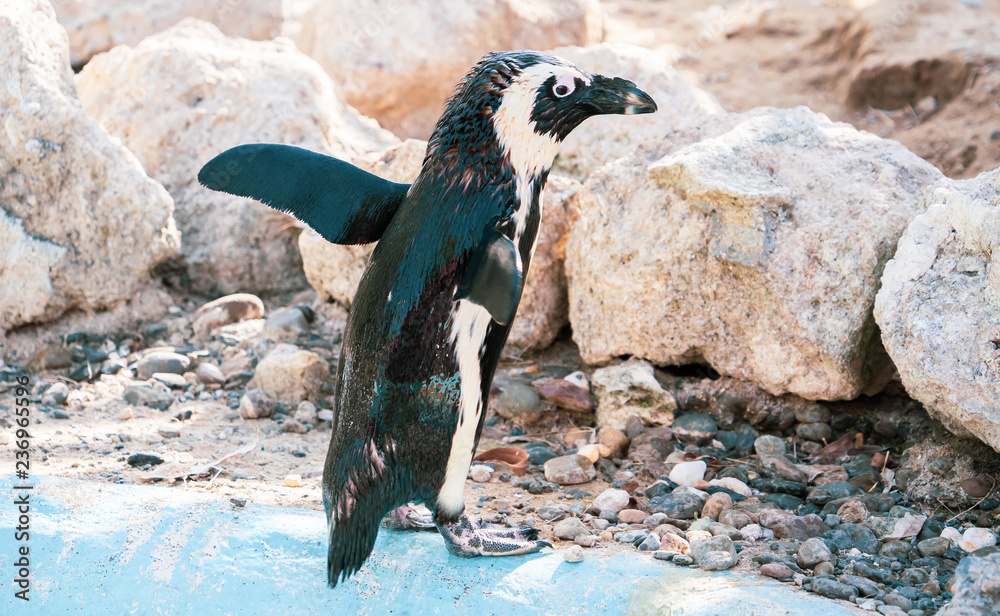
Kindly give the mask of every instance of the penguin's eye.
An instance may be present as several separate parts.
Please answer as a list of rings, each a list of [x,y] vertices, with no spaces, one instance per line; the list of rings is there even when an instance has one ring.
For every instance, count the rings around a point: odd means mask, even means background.
[[[571,75],[563,75],[557,79],[553,87],[553,94],[558,98],[563,98],[572,93],[575,89],[574,77]]]

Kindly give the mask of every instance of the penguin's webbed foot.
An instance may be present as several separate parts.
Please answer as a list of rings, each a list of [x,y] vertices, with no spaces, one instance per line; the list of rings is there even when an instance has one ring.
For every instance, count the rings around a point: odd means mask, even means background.
[[[437,527],[444,540],[446,548],[455,556],[464,557],[491,556],[514,556],[535,553],[546,547],[552,547],[550,543],[536,539],[539,533],[536,529],[525,526],[513,528],[497,527],[498,528],[483,527],[469,518],[463,513],[457,522],[452,524],[438,523]]]
[[[435,531],[436,527],[433,520],[433,515],[425,508],[418,509],[410,505],[404,505],[392,511],[383,518],[381,522],[381,527],[393,530],[402,530]]]

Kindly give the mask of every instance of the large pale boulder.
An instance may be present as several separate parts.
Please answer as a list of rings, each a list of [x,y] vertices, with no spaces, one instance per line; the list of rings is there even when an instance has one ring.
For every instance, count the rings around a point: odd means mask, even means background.
[[[381,6],[350,0],[330,0],[318,3],[305,18],[298,45],[334,76],[348,102],[401,137],[428,138],[456,84],[483,55],[492,51],[515,49],[547,49],[567,45],[584,45],[600,41],[603,33],[603,15],[598,0],[421,0],[385,3]]]
[[[934,191],[929,209],[912,221],[901,238],[894,258],[886,265],[874,312],[886,348],[896,365],[906,390],[956,435],[974,435],[1000,451],[1000,169],[970,180],[946,182]]]
[[[270,40],[281,33],[284,0],[99,0],[58,0],[53,3],[59,21],[69,34],[71,64],[75,67],[80,68],[95,55],[120,44],[135,45],[148,36],[165,30],[189,16],[216,24],[225,34],[259,40]]]
[[[570,230],[579,214],[579,203],[578,194],[582,186],[575,180],[551,174],[542,195],[542,214],[535,248],[516,317],[513,321],[507,344],[515,349],[546,348],[555,340],[561,330],[569,323],[568,298],[564,264],[567,242]]]
[[[700,130],[674,135],[594,172],[581,195],[581,214],[570,235],[567,258],[571,324],[584,361],[600,364],[620,355],[636,355],[660,364],[709,363],[722,373],[752,381],[772,394],[793,393],[809,399],[848,399],[880,387],[889,373],[871,313],[880,274],[906,224],[923,211],[926,188],[941,178],[939,171],[895,142],[884,140],[805,109],[764,109],[707,119]]]
[[[656,113],[630,117],[614,116],[597,116],[588,119],[570,134],[561,147],[554,166],[555,171],[583,180],[600,166],[630,153],[639,145],[648,141],[658,141],[669,132],[697,127],[705,117],[725,112],[713,95],[693,85],[659,55],[645,48],[622,43],[601,43],[582,47],[577,46],[554,48],[553,53],[570,61],[588,73],[630,79],[652,97],[659,107]]]
[[[315,62],[295,49],[288,39],[260,42],[225,37],[213,24],[189,19],[162,33],[148,38],[135,47],[120,46],[94,58],[77,77],[83,105],[135,153],[148,172],[165,186],[177,203],[176,219],[185,236],[181,254],[193,289],[208,294],[226,294],[241,291],[263,292],[296,289],[305,285],[297,243],[300,227],[289,218],[253,200],[226,195],[203,188],[196,179],[199,168],[219,152],[243,143],[270,142],[294,145],[346,159],[395,143],[392,135],[338,100],[331,80]]]
[[[507,342],[514,348],[525,349],[531,347],[544,348],[553,342],[563,327],[568,324],[568,299],[563,262],[569,231],[578,214],[577,194],[581,187],[580,182],[552,174],[542,195],[542,216],[534,254],[516,317]],[[306,277],[323,299],[332,299],[349,306],[352,302],[359,283],[375,245],[349,246],[331,244],[310,229],[300,234],[299,243]],[[391,181],[409,183],[415,180],[420,171],[427,142],[411,139],[382,152],[356,158],[352,162],[362,168]]]
[[[0,125],[4,130],[0,143],[0,251],[0,331],[26,323],[50,319],[73,307],[89,311],[113,307],[130,298],[149,277],[149,270],[176,251],[180,240],[172,219],[173,202],[162,186],[147,176],[134,156],[89,117],[78,100],[69,63],[66,35],[47,1],[0,2],[0,101]]]

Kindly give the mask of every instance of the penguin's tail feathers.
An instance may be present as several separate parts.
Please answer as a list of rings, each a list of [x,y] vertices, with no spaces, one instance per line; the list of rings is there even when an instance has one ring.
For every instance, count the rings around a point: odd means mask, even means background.
[[[387,513],[407,501],[408,492],[400,482],[399,469],[390,456],[382,456],[373,441],[368,441],[354,449],[350,462],[333,471],[332,475],[334,479],[328,494],[330,503],[328,510],[328,585],[334,587],[360,569],[371,554],[382,520]]]

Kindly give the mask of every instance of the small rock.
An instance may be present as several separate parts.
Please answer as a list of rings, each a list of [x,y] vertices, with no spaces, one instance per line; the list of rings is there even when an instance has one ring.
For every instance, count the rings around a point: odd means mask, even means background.
[[[325,360],[314,352],[300,349],[294,345],[282,343],[277,345],[260,361],[247,388],[264,390],[274,400],[290,405],[297,405],[301,400],[314,399],[329,375],[329,368]]]
[[[707,414],[695,412],[691,412],[678,416],[671,427],[679,440],[696,444],[710,441],[718,433],[718,428],[714,420]]]
[[[586,374],[581,371],[576,371],[564,377],[565,380],[584,390],[589,392],[590,388],[590,383]]]
[[[570,517],[557,522],[553,527],[553,534],[558,538],[568,540],[573,540],[578,536],[584,534],[589,534],[586,525],[578,518],[574,517]]]
[[[784,455],[786,452],[786,446],[783,440],[775,436],[769,435],[764,435],[757,438],[754,442],[754,450],[759,455]]]
[[[660,535],[660,546],[659,550],[664,552],[679,553],[688,553],[690,550],[690,545],[687,540],[675,533],[665,533]]]
[[[329,409],[319,409],[317,412],[317,419],[321,421],[328,422],[332,422],[334,417],[333,411]]]
[[[817,514],[810,514],[805,516],[794,516],[780,521],[772,527],[776,537],[783,539],[788,539],[802,541],[814,537],[818,537],[831,529]]]
[[[622,429],[630,416],[638,416],[644,421],[656,424],[669,425],[673,422],[673,413],[677,406],[673,396],[656,381],[652,364],[643,360],[633,359],[624,363],[597,369],[592,376],[592,388],[598,400],[596,415],[597,425]]]
[[[994,483],[983,477],[971,477],[961,481],[959,485],[971,498],[981,498],[987,495],[993,486]]]
[[[661,541],[658,535],[654,533],[650,533],[639,545],[639,551],[652,551],[654,552],[660,549]]]
[[[688,566],[694,563],[694,559],[690,555],[686,554],[675,554],[672,559],[673,563],[680,566]]]
[[[621,523],[630,524],[641,524],[647,516],[643,511],[635,509],[625,509],[618,512],[617,517]]]
[[[151,454],[138,453],[130,455],[127,459],[127,464],[133,467],[141,468],[147,465],[155,466],[163,463],[165,461],[158,456]]]
[[[52,406],[57,406],[65,404],[69,394],[69,387],[64,383],[60,381],[52,384],[45,392],[41,401],[43,405]]]
[[[503,418],[520,420],[526,423],[532,423],[541,417],[541,400],[538,393],[530,386],[514,381],[501,384],[502,391],[500,395],[495,398],[493,406],[495,413]]]
[[[189,369],[191,363],[189,358],[181,354],[165,351],[154,351],[146,353],[137,363],[135,369],[138,377],[142,379],[149,379],[156,373],[168,373],[181,375]]]
[[[733,507],[733,500],[729,495],[723,492],[719,492],[711,495],[705,504],[702,511],[702,517],[717,520],[722,512]]]
[[[616,513],[626,508],[630,500],[630,494],[624,490],[609,488],[596,497],[592,505],[599,510],[610,510]]]
[[[850,601],[858,596],[858,592],[854,587],[826,578],[816,578],[812,580],[811,589],[814,592],[828,597]]]
[[[807,483],[807,476],[785,457],[780,455],[759,454],[757,460],[757,467],[761,474],[768,477],[774,477],[800,483]]]
[[[305,425],[314,425],[317,420],[317,408],[313,403],[307,400],[304,400],[299,403],[293,416],[293,419]]]
[[[242,417],[248,419],[257,419],[269,417],[273,414],[276,406],[274,400],[264,392],[258,389],[248,390],[241,398],[239,405],[239,412]]]
[[[207,385],[222,385],[226,379],[219,367],[212,363],[208,362],[203,362],[198,365],[195,374],[200,382]]]
[[[740,529],[740,533],[744,540],[753,543],[760,539],[763,536],[764,530],[759,524],[749,524]]]
[[[728,536],[722,535],[691,541],[691,554],[701,569],[712,571],[729,569],[737,563],[737,555],[732,541]]]
[[[825,406],[813,403],[811,404],[804,404],[796,407],[794,412],[796,420],[801,423],[826,423],[830,421],[831,417],[831,412]]]
[[[815,576],[830,575],[834,575],[835,569],[833,563],[824,561],[817,564],[813,569],[813,571]]]
[[[736,509],[723,509],[718,516],[718,521],[729,526],[739,529],[741,529],[752,523],[752,518],[746,512]]]
[[[829,548],[823,540],[819,538],[810,538],[803,542],[798,551],[797,557],[797,561],[800,567],[807,568],[812,568],[822,562],[832,562],[835,558]]]
[[[827,423],[803,423],[796,426],[796,435],[801,438],[813,441],[829,441],[832,435],[832,429]]]
[[[473,464],[470,468],[469,474],[473,480],[478,483],[485,483],[489,482],[493,474],[493,469],[487,465]]]
[[[895,591],[893,591],[885,595],[882,599],[886,605],[897,607],[904,612],[907,612],[913,608],[912,603],[909,599]]]
[[[840,506],[837,511],[837,515],[841,518],[841,522],[854,524],[862,522],[868,517],[869,513],[863,502],[858,499],[851,498]]]
[[[297,336],[308,332],[309,328],[309,324],[303,311],[296,307],[285,307],[273,311],[267,318],[264,324],[264,331],[269,334],[279,336]]]
[[[782,563],[775,562],[762,565],[759,572],[763,575],[780,580],[787,580],[791,579],[794,573],[788,566]]]
[[[597,538],[595,536],[588,533],[583,533],[576,536],[573,541],[578,545],[586,548],[590,548],[597,542]]]
[[[161,372],[157,372],[152,374],[151,378],[173,389],[183,389],[187,387],[188,383],[182,375],[171,373]]]
[[[816,486],[811,489],[806,497],[806,501],[813,504],[824,505],[831,501],[858,495],[862,494],[862,491],[848,482],[844,481],[835,481]]]
[[[583,550],[579,545],[575,545],[561,552],[566,563],[574,563],[583,562],[585,555]]]
[[[722,487],[737,493],[748,498],[753,496],[753,492],[747,484],[739,479],[732,477],[724,477],[722,478],[713,479],[709,484]]]
[[[541,399],[558,407],[577,412],[590,412],[594,410],[594,405],[588,391],[565,379],[558,379],[546,378],[531,382]]]
[[[586,457],[593,463],[595,463],[602,457],[606,457],[610,454],[610,450],[607,446],[596,443],[592,443],[583,446],[578,449],[577,454]]]
[[[301,483],[301,476],[297,474],[287,474],[284,479],[284,484],[288,487],[299,487]]]
[[[177,430],[171,429],[158,429],[157,431],[159,435],[165,439],[179,438],[181,433]]]
[[[966,530],[958,542],[958,546],[966,552],[973,552],[981,548],[997,545],[997,537],[989,528],[978,528],[974,527]]]
[[[200,307],[196,312],[192,320],[192,327],[196,336],[202,339],[206,339],[213,329],[229,324],[245,320],[263,318],[264,308],[262,301],[257,297],[250,294],[240,293],[221,297]]]
[[[123,398],[129,404],[137,406],[144,406],[162,411],[174,403],[175,399],[166,386],[158,382],[151,382],[146,384],[136,385],[126,387]]]
[[[861,596],[868,597],[879,595],[881,591],[878,585],[870,579],[856,575],[843,575],[838,579],[842,582],[850,585],[857,589]]]
[[[934,537],[917,542],[917,548],[922,557],[939,557],[944,555],[952,546],[952,541],[947,538],[941,537]]]
[[[679,519],[694,519],[701,511],[704,504],[703,500],[698,496],[694,494],[680,493],[673,493],[655,498],[650,501],[649,509],[654,513],[658,512],[663,513],[672,518]]]
[[[584,456],[574,454],[551,459],[544,464],[544,472],[547,480],[561,485],[570,485],[588,482],[596,478],[597,473],[592,462]]]
[[[609,427],[603,427],[598,433],[598,442],[608,447],[610,451],[607,457],[616,458],[624,458],[627,454],[630,441],[626,435],[620,431]]]
[[[695,481],[702,480],[707,469],[707,464],[702,460],[697,460],[693,461],[676,463],[669,475],[670,480],[679,485],[684,486],[689,486],[693,485]]]

